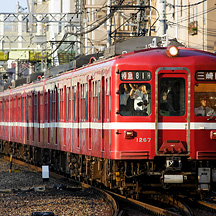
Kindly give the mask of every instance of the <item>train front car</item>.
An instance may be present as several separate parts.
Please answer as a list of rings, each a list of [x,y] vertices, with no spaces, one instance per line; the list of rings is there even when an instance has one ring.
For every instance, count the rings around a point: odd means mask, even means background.
[[[210,190],[214,185],[216,181],[216,125],[215,121],[216,101],[216,55],[214,54],[186,48],[177,48],[173,46],[166,49],[162,48],[149,49],[126,54],[116,59],[112,83],[113,97],[111,97],[116,99],[112,105],[112,110],[115,114],[113,120],[113,135],[111,154],[112,159],[116,159],[114,169],[116,183],[123,189],[130,188],[135,186],[137,194],[138,193],[152,187],[156,187],[168,189],[179,188],[184,187],[199,191]]]

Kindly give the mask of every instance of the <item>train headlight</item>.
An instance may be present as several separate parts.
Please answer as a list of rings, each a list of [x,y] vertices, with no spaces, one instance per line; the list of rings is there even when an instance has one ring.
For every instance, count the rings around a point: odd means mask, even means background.
[[[216,131],[210,131],[210,139],[216,139]]]
[[[133,139],[134,137],[134,132],[132,131],[125,131],[125,138],[128,139]]]
[[[176,46],[172,45],[168,47],[166,51],[166,54],[170,57],[174,57],[178,56],[179,52],[178,48]]]

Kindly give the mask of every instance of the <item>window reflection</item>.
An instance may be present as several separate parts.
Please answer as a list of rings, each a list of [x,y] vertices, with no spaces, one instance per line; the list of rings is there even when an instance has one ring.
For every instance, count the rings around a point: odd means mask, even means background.
[[[119,85],[120,93],[120,97],[119,103],[120,111],[120,115],[125,116],[146,116],[150,115],[151,105],[151,88],[150,84],[146,83],[131,83],[129,84],[123,83]]]

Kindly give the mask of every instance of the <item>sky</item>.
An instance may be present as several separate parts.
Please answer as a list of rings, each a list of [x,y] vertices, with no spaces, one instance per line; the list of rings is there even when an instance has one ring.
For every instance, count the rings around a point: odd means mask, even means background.
[[[18,1],[19,3],[19,4],[22,8],[26,8],[27,6],[27,0],[1,0],[0,9],[0,13],[16,13],[16,7]],[[23,12],[28,12],[28,9],[27,9]]]

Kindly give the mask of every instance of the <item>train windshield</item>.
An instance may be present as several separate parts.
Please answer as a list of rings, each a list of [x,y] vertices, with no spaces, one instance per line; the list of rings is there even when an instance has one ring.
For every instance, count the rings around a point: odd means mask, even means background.
[[[160,104],[160,115],[163,116],[183,116],[185,113],[185,79],[183,78],[161,78],[160,81],[160,98],[159,96]]]
[[[196,116],[216,116],[215,110],[216,112],[216,84],[198,83],[195,86],[195,92],[194,111]]]
[[[120,94],[119,105],[120,115],[125,116],[147,116],[151,114],[151,88],[150,84],[146,83],[121,83],[119,87]]]

